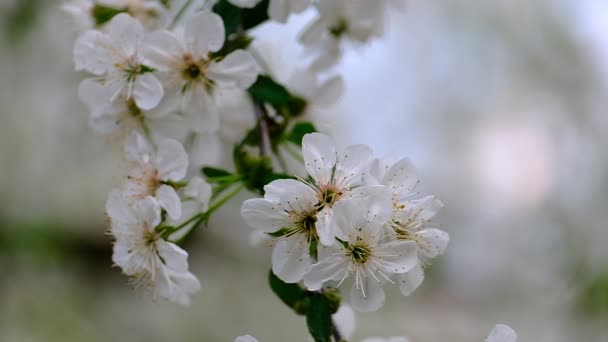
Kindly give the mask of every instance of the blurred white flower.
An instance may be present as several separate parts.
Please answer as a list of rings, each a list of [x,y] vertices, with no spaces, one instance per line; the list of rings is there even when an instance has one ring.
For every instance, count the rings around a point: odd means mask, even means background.
[[[331,246],[319,246],[319,260],[304,277],[304,284],[311,291],[319,290],[327,280],[339,282],[337,287],[347,278],[352,275],[354,280],[350,295],[350,303],[355,310],[365,312],[378,310],[385,301],[383,286],[387,281],[392,283],[390,276],[394,274],[401,274],[410,270],[417,264],[416,243],[409,241],[386,239],[383,227],[391,218],[391,210],[390,195],[376,193],[365,198],[346,199],[335,204],[333,224],[345,234],[345,240],[338,240]]]
[[[291,13],[300,13],[307,9],[310,6],[311,0],[270,0],[268,7],[268,14],[270,18],[281,23],[285,23]],[[229,2],[238,7],[245,8],[253,8],[262,0],[229,0]]]
[[[342,54],[342,41],[350,41],[360,43],[365,43],[372,37],[380,35],[383,30],[385,13],[384,8],[385,2],[364,0],[323,0],[315,3],[318,14],[317,18],[304,29],[299,38],[300,42],[306,47],[306,52],[312,56],[311,69],[320,70],[335,66]]]
[[[234,342],[258,342],[258,340],[252,336],[250,335],[243,335],[245,336],[240,336],[235,339]]]
[[[355,332],[356,324],[356,319],[355,314],[351,306],[343,302],[336,313],[332,315],[333,322],[336,328],[340,333],[341,337],[346,340],[350,340]]]
[[[137,200],[150,196],[154,196],[172,219],[176,220],[181,217],[181,201],[172,183],[181,181],[185,177],[188,166],[188,156],[180,143],[172,139],[163,139],[156,150],[142,135],[134,133],[129,136],[125,144],[127,159],[135,163],[123,187],[124,194],[129,198]]]
[[[178,226],[184,224],[193,217],[198,214],[206,212],[208,209],[212,194],[212,187],[207,181],[200,177],[194,176],[183,189],[181,196],[181,217],[177,220],[170,219],[168,223],[174,226]],[[192,229],[196,223],[196,220],[187,225],[170,235],[169,241],[178,241]]]
[[[237,50],[220,59],[214,59],[210,57],[210,53],[216,52],[223,46],[225,37],[224,27],[221,17],[214,13],[208,12],[201,12],[192,17],[186,22],[184,27],[180,27],[173,31],[157,31],[146,36],[145,43],[142,48],[146,63],[157,70],[167,90],[167,96],[175,96],[181,98],[182,110],[193,117],[192,128],[196,131],[214,132],[218,129],[219,123],[213,91],[217,89],[246,89],[254,83],[258,74],[258,66],[250,53],[243,50]]]
[[[111,222],[111,231],[116,239],[113,250],[113,262],[122,269],[125,274],[134,278],[136,285],[151,288],[154,296],[158,296],[183,305],[188,305],[190,301],[190,295],[200,290],[200,284],[197,278],[188,271],[187,252],[174,244],[163,240],[156,228],[161,221],[160,207],[155,199],[149,196],[133,204],[118,190],[113,190],[109,195],[106,205],[106,210]]]
[[[104,95],[108,97],[103,99],[114,102],[121,94],[125,94],[127,99],[133,98],[138,107],[144,110],[148,110],[157,106],[164,94],[161,83],[143,64],[139,55],[140,43],[144,34],[144,29],[138,21],[127,14],[122,13],[115,16],[106,27],[107,33],[94,30],[87,31],[80,35],[74,44],[74,60],[76,70],[84,70],[99,76],[98,80],[102,86],[107,88],[100,96]]]
[[[497,324],[490,333],[490,335],[486,338],[485,342],[517,342],[517,335],[515,331],[510,327],[506,325],[501,324]]]
[[[375,337],[372,337],[364,339],[363,338],[362,342],[409,342],[409,340],[407,338],[403,337],[395,337],[383,338]]]
[[[108,16],[123,13],[129,14],[140,22],[145,28],[150,29],[161,27],[166,21],[169,11],[157,0],[70,0],[64,2],[61,7],[64,12],[68,14],[73,24],[76,31],[80,32],[97,27],[103,29],[106,23],[104,21]]]

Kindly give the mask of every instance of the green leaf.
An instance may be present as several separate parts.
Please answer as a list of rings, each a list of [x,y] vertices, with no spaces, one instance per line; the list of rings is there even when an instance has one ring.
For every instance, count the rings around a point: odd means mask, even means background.
[[[236,35],[232,38],[227,39],[220,51],[211,54],[213,58],[219,58],[224,57],[236,50],[241,49],[246,49],[250,45],[253,40],[252,38],[244,34]]]
[[[308,300],[311,292],[306,291],[303,287],[298,284],[289,284],[282,281],[271,271],[269,273],[269,283],[272,290],[284,304],[291,308],[299,314],[305,314],[308,308]]]
[[[287,137],[287,140],[301,146],[304,135],[311,133],[318,132],[314,126],[311,122],[298,122],[293,128]]]
[[[256,100],[276,106],[288,106],[291,96],[291,95],[285,87],[278,83],[268,76],[264,75],[260,75],[252,86],[248,90],[251,96]]]
[[[243,12],[242,21],[243,29],[247,30],[252,28],[261,24],[269,19],[268,12],[269,0],[263,0],[257,5],[253,8],[249,9],[244,9]]]
[[[99,4],[95,4],[92,9],[92,15],[94,19],[97,26],[101,26],[109,21],[115,16],[121,13],[124,13],[128,11],[128,7],[124,7],[119,9]]]
[[[332,333],[333,325],[331,315],[331,309],[329,300],[321,293],[316,293],[311,296],[310,305],[307,315],[307,324],[309,332],[315,341],[316,342],[330,342]]]
[[[214,12],[221,16],[224,22],[225,32],[227,38],[234,34],[250,29],[268,20],[269,18],[267,13],[269,0],[264,0],[254,7],[250,9],[237,7],[233,5],[226,0],[219,0],[212,8],[213,12]]]
[[[212,167],[202,167],[201,172],[208,178],[216,178],[221,177],[230,176],[233,174],[228,171],[223,169]]]

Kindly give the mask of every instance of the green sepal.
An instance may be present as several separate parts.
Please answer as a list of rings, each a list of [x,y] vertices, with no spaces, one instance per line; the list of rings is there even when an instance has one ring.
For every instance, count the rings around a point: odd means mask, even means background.
[[[283,227],[276,231],[268,233],[266,234],[268,235],[275,238],[281,237],[286,235],[293,229],[289,227]]]
[[[217,178],[221,177],[230,176],[232,175],[232,173],[226,170],[218,168],[212,167],[202,167],[201,171],[203,175],[207,178]]]

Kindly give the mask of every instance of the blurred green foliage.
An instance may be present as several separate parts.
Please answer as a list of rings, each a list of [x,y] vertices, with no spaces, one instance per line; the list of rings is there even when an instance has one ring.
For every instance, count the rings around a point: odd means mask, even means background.
[[[2,15],[2,22],[4,33],[11,44],[16,44],[22,41],[37,23],[46,6],[55,2],[56,1],[40,0],[19,0]]]

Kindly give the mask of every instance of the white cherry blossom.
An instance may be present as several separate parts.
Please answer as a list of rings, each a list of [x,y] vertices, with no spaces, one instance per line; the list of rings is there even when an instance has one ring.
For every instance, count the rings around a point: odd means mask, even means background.
[[[430,261],[443,253],[449,241],[449,235],[444,231],[431,227],[431,220],[443,206],[442,202],[434,196],[428,196],[418,199],[411,199],[415,194],[414,189],[419,181],[414,167],[407,158],[394,162],[391,158],[375,159],[371,164],[365,179],[367,185],[384,185],[391,194],[392,210],[392,217],[388,225],[391,231],[395,233],[398,240],[413,241],[418,245],[418,264],[408,272],[401,275],[401,294],[408,296],[423,282],[424,276],[423,266],[429,265]]]
[[[372,337],[363,339],[362,342],[409,342],[409,340],[407,338],[399,336],[395,336],[393,337],[386,338]]]
[[[202,178],[198,176],[194,176],[182,190],[181,199],[181,217],[177,220],[170,219],[169,223],[174,226],[177,226],[185,223],[193,217],[198,214],[206,212],[208,209],[212,194],[212,188],[210,184]],[[187,225],[170,235],[170,240],[177,241],[187,234],[195,225],[196,221],[193,221],[191,224]]]
[[[317,18],[306,27],[299,37],[301,43],[305,45],[308,54],[312,55],[312,61],[310,67],[315,70],[321,70],[331,67],[337,63],[342,54],[342,42],[347,41],[361,43],[365,43],[371,38],[380,34],[384,25],[384,2],[364,0],[325,0],[314,3],[318,13]]]
[[[332,246],[319,246],[319,262],[313,265],[310,270],[304,277],[304,284],[311,291],[319,290],[325,282],[330,281],[338,282],[338,287],[346,278],[354,277],[350,295],[350,303],[356,311],[374,311],[380,308],[385,300],[383,285],[387,282],[393,282],[390,278],[393,274],[402,274],[413,268],[417,262],[416,252],[417,248],[415,242],[400,240],[386,240],[383,227],[390,219],[390,197],[386,195],[379,195],[375,194],[366,198],[356,198],[339,201],[334,207],[334,223],[345,235],[345,241],[336,241]]]
[[[510,327],[506,325],[502,324],[497,324],[490,333],[488,337],[486,338],[485,342],[517,342],[517,335],[515,331]]]
[[[298,283],[310,268],[312,261],[309,251],[311,243],[318,241],[317,231],[315,226],[317,219],[317,209],[318,199],[314,190],[302,182],[289,179],[274,180],[264,187],[265,193],[264,198],[258,198],[250,199],[244,202],[241,209],[241,214],[246,223],[253,228],[269,233],[279,233],[272,255],[272,269],[274,274],[286,283]]]
[[[84,70],[98,76],[98,80],[103,87],[107,88],[100,96],[104,95],[106,100],[115,101],[121,94],[125,94],[127,99],[133,98],[138,107],[144,110],[148,110],[157,106],[164,94],[161,83],[142,62],[140,55],[140,43],[144,34],[144,30],[141,24],[135,19],[127,14],[122,13],[115,16],[107,25],[106,29],[107,33],[95,30],[86,31],[79,36],[74,45],[74,60],[76,70]]]
[[[142,199],[153,195],[158,201],[161,207],[165,209],[170,218],[176,220],[180,218],[182,213],[180,198],[171,183],[180,181],[185,177],[188,166],[188,156],[180,143],[172,139],[163,139],[156,150],[141,134],[133,133],[128,137],[125,147],[127,159],[134,163],[134,167],[130,170],[128,178],[123,187],[123,191],[127,197],[136,200]]]
[[[190,301],[190,295],[200,290],[200,284],[197,278],[188,271],[187,252],[171,242],[164,241],[156,228],[161,221],[160,207],[155,199],[149,196],[133,204],[118,190],[113,190],[110,194],[106,206],[106,211],[111,223],[111,232],[116,239],[113,250],[113,262],[122,269],[125,274],[132,277],[136,285],[143,286],[151,289],[154,296],[158,296],[183,305],[188,305]]]
[[[235,88],[246,89],[254,83],[258,74],[258,67],[250,53],[243,50],[237,50],[220,59],[210,57],[211,53],[216,52],[223,46],[225,37],[224,26],[221,17],[214,13],[208,12],[201,12],[190,18],[183,27],[179,27],[172,32],[164,30],[148,34],[143,49],[147,64],[156,69],[163,81],[164,86],[168,89],[168,96],[177,96],[181,98],[182,110],[197,119],[192,122],[193,130],[212,132],[217,130],[219,126],[219,120],[212,91]]]
[[[234,342],[258,342],[258,340],[252,336],[250,335],[243,335],[245,336],[240,336],[235,339]]]
[[[319,209],[316,226],[319,239],[322,244],[329,245],[333,244],[335,235],[340,234],[331,223],[332,217],[332,208],[340,199],[348,197],[353,189],[361,185],[364,172],[372,157],[372,150],[366,145],[354,145],[346,147],[339,155],[331,138],[321,133],[311,133],[304,136],[302,143],[302,150],[305,167],[310,179],[304,181],[315,191],[319,202]]]

